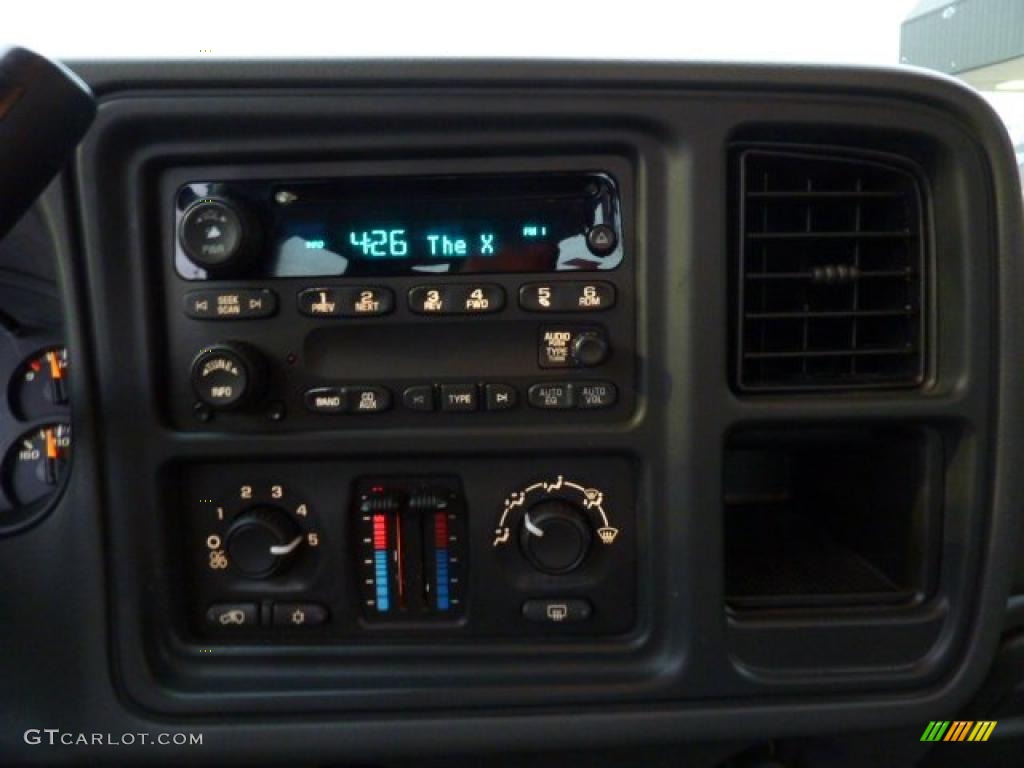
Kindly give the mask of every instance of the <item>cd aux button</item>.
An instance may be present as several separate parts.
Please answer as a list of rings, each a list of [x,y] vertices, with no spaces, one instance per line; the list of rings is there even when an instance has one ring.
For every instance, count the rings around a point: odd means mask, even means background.
[[[349,405],[349,412],[356,413],[377,413],[389,410],[391,403],[391,394],[389,390],[380,386],[367,385],[363,386],[346,387],[345,390]]]

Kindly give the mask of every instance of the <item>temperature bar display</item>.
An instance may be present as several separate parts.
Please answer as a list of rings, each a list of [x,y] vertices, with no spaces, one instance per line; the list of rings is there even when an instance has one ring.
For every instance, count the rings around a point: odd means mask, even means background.
[[[358,482],[356,518],[359,535],[359,577],[365,617],[369,620],[425,621],[455,619],[461,615],[464,603],[464,506],[457,480],[432,478],[428,479],[376,478]]]
[[[375,587],[376,605],[377,611],[386,612],[390,609],[389,578],[389,571],[388,562],[389,558],[387,529],[388,525],[388,516],[384,514],[373,514],[373,528]]]

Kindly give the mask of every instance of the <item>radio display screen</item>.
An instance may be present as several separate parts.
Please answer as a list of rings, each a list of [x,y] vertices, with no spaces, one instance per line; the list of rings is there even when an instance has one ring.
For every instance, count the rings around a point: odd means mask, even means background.
[[[617,187],[609,175],[594,173],[521,176],[382,177],[291,182],[246,181],[189,184],[179,192],[179,212],[198,199],[220,198],[243,210],[249,226],[259,230],[257,251],[247,261],[245,277],[351,276],[356,277],[419,275],[583,271],[616,269],[623,261],[621,213]],[[178,272],[188,279],[205,279],[206,274],[178,254]]]

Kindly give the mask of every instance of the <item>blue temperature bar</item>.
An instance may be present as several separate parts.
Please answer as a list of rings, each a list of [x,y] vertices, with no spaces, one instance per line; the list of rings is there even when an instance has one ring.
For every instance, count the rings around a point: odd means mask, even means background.
[[[436,550],[436,594],[437,610],[442,611],[448,610],[450,606],[449,591],[449,570],[448,553],[447,549],[441,550]]]
[[[387,612],[389,608],[388,574],[387,561],[387,551],[376,550],[375,555],[376,608],[380,612]]]

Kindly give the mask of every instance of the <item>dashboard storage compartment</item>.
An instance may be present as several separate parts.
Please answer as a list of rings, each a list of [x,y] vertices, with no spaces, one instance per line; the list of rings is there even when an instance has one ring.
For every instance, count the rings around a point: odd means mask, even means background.
[[[942,486],[941,438],[926,429],[818,429],[736,433],[727,443],[724,466],[725,585],[727,603],[734,609],[914,603],[926,596],[934,569]]]

